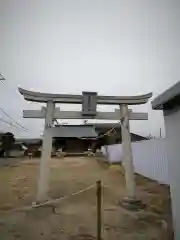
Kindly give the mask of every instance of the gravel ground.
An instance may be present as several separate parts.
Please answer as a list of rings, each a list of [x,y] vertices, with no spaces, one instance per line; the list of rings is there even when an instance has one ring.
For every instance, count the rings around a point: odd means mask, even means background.
[[[103,239],[111,240],[122,239],[126,240],[151,239],[173,239],[166,234],[163,236],[164,232],[162,228],[167,222],[171,227],[171,218],[169,190],[166,186],[160,185],[156,182],[140,176],[136,176],[137,190],[138,195],[148,207],[144,211],[138,212],[134,212],[123,209],[119,203],[126,193],[122,168],[120,166],[110,167],[106,164],[95,158],[87,157],[69,157],[62,159],[52,159],[51,164],[51,176],[49,196],[52,198],[57,198],[68,195],[87,187],[101,179],[104,186],[103,191],[102,220],[102,235]],[[95,187],[61,202],[54,207],[44,207],[26,212],[22,212],[8,213],[8,211],[18,207],[29,205],[35,200],[39,162],[39,159],[24,161],[17,161],[16,166],[0,167],[0,239],[5,240],[40,239],[47,240],[66,239],[70,240],[75,239],[87,240],[96,239],[96,191]]]

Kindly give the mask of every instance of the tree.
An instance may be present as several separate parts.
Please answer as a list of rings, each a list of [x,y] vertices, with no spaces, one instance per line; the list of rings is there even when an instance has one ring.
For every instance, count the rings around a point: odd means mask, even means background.
[[[14,135],[10,132],[7,132],[3,134],[2,139],[2,149],[3,147],[5,157],[6,157],[8,158],[10,154],[9,155],[11,148],[12,150],[13,145],[15,141]]]

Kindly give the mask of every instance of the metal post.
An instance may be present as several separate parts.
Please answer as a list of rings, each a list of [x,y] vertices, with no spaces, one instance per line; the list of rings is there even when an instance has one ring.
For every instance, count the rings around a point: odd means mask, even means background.
[[[54,110],[55,109],[55,105],[52,101],[48,101],[47,104],[46,112],[45,123],[44,134],[42,147],[42,151],[40,163],[40,173],[38,181],[38,188],[37,197],[37,201],[40,202],[47,200],[48,189],[49,185],[50,165],[51,154],[52,148],[52,136],[50,131],[47,130],[52,127]]]
[[[124,104],[122,104],[121,106],[120,104],[120,109],[122,118],[121,125],[122,142],[123,158],[123,163],[125,170],[125,176],[127,192],[129,198],[131,199],[135,199],[136,197],[136,196],[135,177],[134,172],[133,160],[131,144],[131,137],[130,132],[129,121],[128,106]]]
[[[101,184],[101,180],[100,180],[96,182],[97,198],[97,240],[101,240],[101,203],[102,197]]]

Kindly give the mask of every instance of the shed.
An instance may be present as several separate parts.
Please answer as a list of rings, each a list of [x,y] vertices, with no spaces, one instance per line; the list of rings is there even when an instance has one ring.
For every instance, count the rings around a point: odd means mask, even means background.
[[[108,145],[118,143],[122,141],[121,136],[121,128],[120,124],[108,123],[89,123],[91,124],[73,125],[56,125],[56,127],[50,130],[53,137],[54,137],[56,142],[58,146],[57,148],[59,147],[63,148],[66,152],[78,152],[87,151],[89,147],[91,147],[94,153],[99,147],[99,149],[104,145]],[[146,140],[147,138],[141,136],[133,133],[131,133],[131,137],[132,141],[137,141]],[[109,132],[112,134],[107,134]]]
[[[95,130],[92,125],[59,125],[54,128],[51,129],[53,136],[53,137],[70,138],[96,138],[97,136],[97,132],[96,134]]]
[[[50,130],[53,137],[55,139],[54,144],[55,144],[57,148],[61,148],[65,151],[67,152],[71,152],[80,153],[88,150],[89,146],[91,146],[94,141],[96,141],[97,135],[93,126],[91,125],[88,126],[84,125],[56,125],[56,127],[52,128]]]
[[[180,81],[173,86],[152,101],[152,108],[155,110],[163,110],[166,130],[166,139],[165,137],[168,160],[168,174],[170,186],[171,196],[172,208],[175,239],[180,240],[180,209],[179,205],[180,201],[180,191],[179,187],[180,181]]]

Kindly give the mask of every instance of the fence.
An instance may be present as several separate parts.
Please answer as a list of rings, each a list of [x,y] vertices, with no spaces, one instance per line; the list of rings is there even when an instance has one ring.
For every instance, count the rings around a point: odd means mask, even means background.
[[[132,143],[133,159],[135,170],[135,172],[140,174],[144,176],[165,184],[169,184],[168,179],[168,175],[167,166],[168,162],[167,157],[165,144],[165,140],[163,139],[151,139],[153,140],[148,140],[137,142]],[[104,155],[107,155],[108,159],[109,162],[113,163],[117,162],[122,161],[122,145],[120,144],[114,144],[116,145],[112,145],[105,147],[101,148]]]

